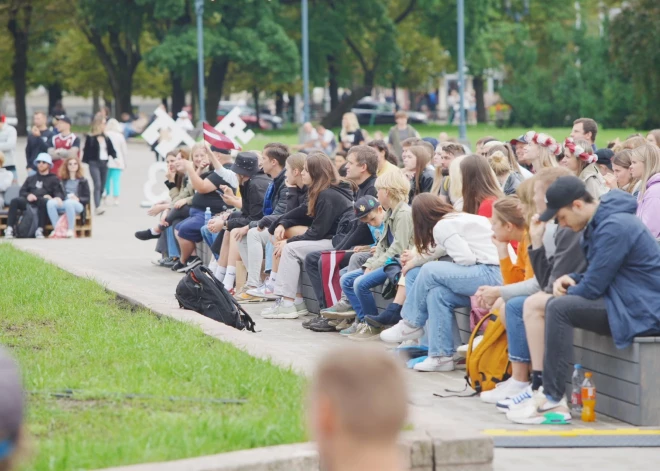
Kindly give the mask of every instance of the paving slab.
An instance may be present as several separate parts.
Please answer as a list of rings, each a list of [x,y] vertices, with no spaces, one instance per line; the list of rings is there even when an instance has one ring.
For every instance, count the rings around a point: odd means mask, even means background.
[[[152,226],[157,220],[146,215],[146,210],[139,206],[149,166],[155,159],[144,143],[129,143],[129,157],[122,178],[122,193],[119,206],[106,207],[106,214],[93,218],[93,237],[89,239],[63,240],[16,240],[11,242],[17,247],[38,255],[76,275],[94,279],[111,291],[164,315],[200,326],[206,333],[224,341],[230,342],[254,356],[270,359],[276,364],[294,369],[302,374],[309,375],[320,357],[329,350],[346,345],[349,340],[336,334],[316,333],[303,329],[300,324],[302,320],[263,320],[258,313],[266,304],[247,305],[246,309],[255,320],[258,333],[240,332],[192,312],[179,309],[173,294],[181,275],[151,264],[159,257],[154,250],[155,241],[143,242],[134,238],[133,232]],[[439,373],[422,373],[410,371],[406,376],[411,399],[411,425],[418,430],[430,430],[440,426],[453,428],[462,434],[477,433],[486,429],[525,429],[529,427],[513,425],[491,405],[484,404],[477,398],[439,398],[432,394],[447,389],[462,389],[464,385],[463,372]],[[495,453],[495,469],[527,469],[535,457],[543,458],[535,466],[540,469],[558,469],[569,463],[571,457],[580,458],[586,450],[506,450],[497,449]],[[612,450],[599,450],[592,455],[594,465],[598,462],[598,469],[609,469],[613,462],[625,465],[630,457],[624,449]],[[569,427],[576,428],[620,428],[628,425],[600,415],[599,420],[586,426],[579,421]],[[635,449],[634,455],[659,456],[660,451]],[[24,140],[19,140],[18,167],[23,156]],[[635,466],[634,469],[651,469],[649,462],[648,468]]]

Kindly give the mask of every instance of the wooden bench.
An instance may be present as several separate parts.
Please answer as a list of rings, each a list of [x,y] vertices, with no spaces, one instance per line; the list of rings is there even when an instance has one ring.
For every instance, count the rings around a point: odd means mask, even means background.
[[[81,215],[77,215],[76,220],[76,225],[75,230],[77,238],[88,238],[92,236],[92,214],[89,205],[86,205],[86,223],[83,225]],[[0,237],[3,237],[7,225],[8,213],[8,209],[0,210]],[[44,228],[44,235],[48,236],[53,229],[52,225],[48,224]]]
[[[581,364],[584,370],[592,372],[597,392],[597,400],[596,411],[619,420],[638,426],[660,426],[660,337],[640,337],[635,339],[632,345],[625,349],[620,350],[616,348],[611,337],[599,335],[585,330],[574,329],[574,362]],[[567,395],[571,390],[572,367],[567,377]]]

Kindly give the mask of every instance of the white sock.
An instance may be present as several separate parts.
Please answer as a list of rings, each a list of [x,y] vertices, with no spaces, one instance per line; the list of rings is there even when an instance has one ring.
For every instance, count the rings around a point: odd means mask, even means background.
[[[161,233],[156,231],[152,228],[151,227],[150,231],[152,234],[153,235],[158,235]]]
[[[281,305],[284,307],[290,307],[294,305],[294,302],[292,301],[283,299]]]
[[[211,261],[208,266],[209,270],[210,270],[214,273],[219,266],[217,263],[216,259],[213,257],[212,257]]]
[[[521,386],[528,386],[529,384],[529,382],[525,381],[519,381],[512,378],[511,380],[513,384],[523,387]]]
[[[272,285],[274,285],[276,281],[277,272],[271,271],[271,273],[269,277],[269,283],[267,280],[267,284]]]
[[[227,269],[224,267],[218,265],[214,272],[215,277],[220,281],[222,282],[224,280]]]
[[[223,283],[225,286],[225,288],[230,289],[234,287],[235,278],[236,274],[236,267],[231,266],[227,266],[226,273],[224,278]]]
[[[296,297],[294,301],[294,305],[295,303],[296,305],[304,303],[304,299],[301,297]]]

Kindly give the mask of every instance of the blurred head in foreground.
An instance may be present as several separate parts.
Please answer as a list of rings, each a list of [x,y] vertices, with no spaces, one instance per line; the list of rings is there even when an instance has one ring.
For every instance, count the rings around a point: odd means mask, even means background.
[[[21,443],[21,434],[23,419],[23,409],[24,403],[21,379],[18,366],[14,360],[8,355],[7,351],[0,347],[0,471],[8,471],[14,469],[15,463]]]
[[[403,469],[397,440],[407,415],[407,395],[402,368],[394,357],[381,349],[359,346],[333,351],[321,360],[310,389],[309,422],[313,437],[317,441],[322,468],[331,471],[350,469],[390,471]]]

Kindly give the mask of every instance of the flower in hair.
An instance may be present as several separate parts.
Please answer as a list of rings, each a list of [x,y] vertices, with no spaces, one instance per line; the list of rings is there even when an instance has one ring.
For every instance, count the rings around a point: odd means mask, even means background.
[[[581,146],[575,143],[574,139],[570,137],[565,139],[564,146],[569,149],[571,153],[579,159],[590,164],[597,162],[598,157],[594,154],[589,152]]]
[[[528,143],[534,143],[543,147],[548,148],[556,157],[560,154],[562,149],[560,144],[551,136],[544,133],[537,133],[532,130],[525,133],[525,138]]]

